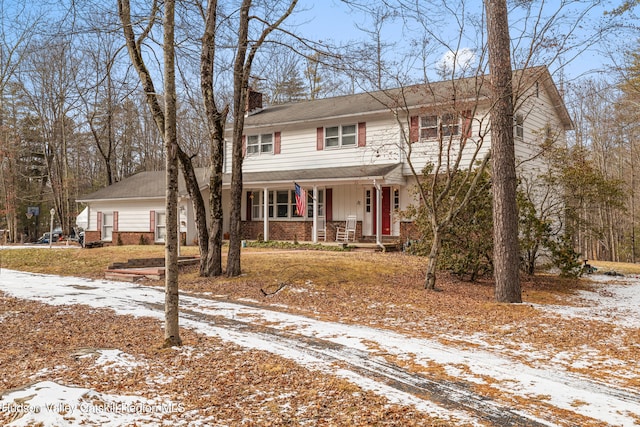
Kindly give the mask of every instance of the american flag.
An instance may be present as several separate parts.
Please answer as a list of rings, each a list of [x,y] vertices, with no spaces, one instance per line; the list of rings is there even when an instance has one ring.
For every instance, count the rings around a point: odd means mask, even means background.
[[[304,216],[306,211],[306,207],[307,199],[306,191],[302,188],[296,183],[294,183],[295,187],[296,206],[297,214],[300,216]]]

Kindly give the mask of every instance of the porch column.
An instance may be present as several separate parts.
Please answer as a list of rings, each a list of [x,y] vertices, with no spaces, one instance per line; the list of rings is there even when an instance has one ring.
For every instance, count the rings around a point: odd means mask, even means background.
[[[374,186],[376,190],[376,221],[375,225],[376,239],[376,244],[381,246],[382,242],[381,238],[382,228],[382,189],[380,185],[374,180]]]
[[[312,240],[313,244],[318,243],[317,231],[318,231],[318,189],[315,184],[313,187],[313,213]]]
[[[266,186],[263,191],[263,231],[264,241],[269,241],[269,201],[268,197],[269,191]]]

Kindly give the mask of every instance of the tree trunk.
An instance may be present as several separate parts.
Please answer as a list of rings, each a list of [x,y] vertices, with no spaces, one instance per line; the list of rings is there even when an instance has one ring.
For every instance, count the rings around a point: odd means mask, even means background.
[[[165,131],[164,135],[166,166],[166,226],[165,249],[165,334],[164,347],[180,346],[182,343],[179,332],[179,306],[178,271],[178,213],[177,209],[178,201],[178,153],[176,114],[175,62],[174,33],[175,0],[165,0],[164,29],[164,67]]]
[[[211,227],[209,235],[209,248],[207,260],[207,269],[208,275],[213,276],[222,275],[223,216],[222,191],[222,173],[224,150],[223,130],[224,122],[220,119],[215,125],[217,129],[214,133],[211,146],[211,164],[210,187],[210,219]]]
[[[491,121],[492,170],[494,238],[494,261],[495,297],[498,302],[518,303],[522,301],[519,277],[518,218],[516,199],[517,185],[513,131],[513,118],[514,114],[512,72],[510,56],[510,42],[506,0],[485,0],[487,20],[489,63],[492,87],[493,108],[490,113]]]
[[[436,290],[436,276],[438,256],[439,256],[441,245],[441,234],[439,229],[435,228],[433,232],[433,236],[431,248],[430,252],[428,256],[428,262],[426,275],[425,280],[425,289],[430,290]]]
[[[129,0],[118,0],[119,15],[122,23],[128,52],[134,66],[140,78],[146,96],[146,100],[157,128],[162,135],[166,136],[165,123],[165,114],[158,101],[152,78],[146,67],[142,58],[142,54],[136,41],[131,22],[131,16]],[[199,184],[195,175],[190,157],[177,145],[177,139],[175,140],[176,154],[182,165],[186,186],[194,207],[196,226],[198,230],[198,239],[201,256],[200,267],[200,274],[203,275],[203,269],[207,269],[205,262],[208,253],[209,241],[206,220],[206,211]]]
[[[252,2],[251,0],[243,0],[240,7],[238,37],[236,55],[234,63],[234,92],[232,162],[231,197],[230,224],[230,237],[227,264],[227,276],[238,276],[241,272],[240,258],[241,236],[241,209],[243,186],[242,180],[243,146],[242,142],[248,82],[253,60],[257,51],[262,45],[269,34],[277,28],[293,12],[298,0],[291,0],[287,10],[272,24],[266,26],[259,37],[253,41],[251,49],[249,49],[248,33],[250,18],[249,14]]]
[[[201,75],[201,89],[207,120],[210,142],[210,177],[209,181],[210,195],[209,203],[210,209],[210,231],[208,235],[208,249],[206,259],[201,260],[201,276],[202,274],[202,262],[205,262],[205,276],[218,276],[223,273],[222,268],[223,213],[222,198],[222,185],[224,150],[224,126],[228,113],[228,107],[224,108],[221,113],[216,106],[213,79],[213,69],[215,57],[215,40],[217,17],[217,0],[209,0],[205,20],[205,29],[202,40],[200,71]]]
[[[241,209],[243,185],[242,178],[243,151],[242,140],[242,134],[244,126],[244,117],[247,92],[248,72],[251,68],[246,69],[245,64],[248,46],[249,11],[251,4],[251,0],[243,0],[240,9],[240,14],[238,36],[238,45],[234,67],[234,115],[232,153],[231,203],[230,218],[230,237],[226,273],[229,277],[241,275],[241,261],[240,257],[241,239]]]
[[[199,275],[202,277],[210,276],[206,261],[208,257],[209,247],[209,235],[206,220],[207,215],[204,201],[191,159],[178,145],[177,148],[177,154],[181,164],[186,188],[192,203],[196,227],[198,235],[198,242],[201,259],[200,260],[200,268]]]
[[[242,181],[242,163],[243,159],[242,146],[242,138],[241,134],[237,139],[234,134],[233,151],[233,162],[231,184],[231,200],[230,223],[230,236],[226,274],[230,277],[241,275],[241,264],[240,260],[241,242],[241,208],[243,184]]]

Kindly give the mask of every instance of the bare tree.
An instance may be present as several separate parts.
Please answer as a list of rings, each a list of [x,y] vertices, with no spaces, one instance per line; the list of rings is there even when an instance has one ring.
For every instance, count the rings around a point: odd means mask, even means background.
[[[166,165],[166,216],[165,259],[165,347],[178,346],[182,345],[179,330],[178,243],[178,158],[177,125],[176,119],[177,113],[176,79],[175,74],[175,0],[165,0],[163,27],[164,31],[163,43],[164,63],[164,99],[165,123],[164,134]]]
[[[369,62],[372,71],[374,87],[377,89],[382,89],[386,86],[384,81],[389,75],[389,70],[390,66],[387,62],[388,54],[395,44],[385,40],[383,30],[388,22],[397,18],[397,12],[392,8],[387,7],[383,4],[379,4],[371,9],[372,23],[372,28],[357,25],[358,29],[369,36],[370,42],[365,43],[361,57],[364,63]]]
[[[25,2],[21,1],[13,2],[13,13],[9,13],[4,1],[0,1],[0,129],[1,133],[0,148],[0,187],[2,200],[0,200],[0,211],[4,216],[9,232],[9,241],[15,241],[18,233],[17,198],[17,155],[18,150],[17,137],[17,128],[9,126],[5,117],[7,110],[5,103],[5,99],[10,82],[14,79],[17,71],[26,57],[25,53],[34,34],[38,21],[36,17],[29,16]]]
[[[206,267],[204,275],[217,276],[222,274],[223,205],[222,200],[222,184],[224,149],[224,129],[230,106],[226,105],[221,109],[218,108],[214,86],[214,66],[216,50],[217,0],[209,0],[207,6],[205,17],[205,28],[202,40],[200,68],[201,89],[205,110],[210,148],[210,176],[209,180],[210,194],[210,231],[206,237],[202,231],[199,235],[199,239],[207,239]]]
[[[141,41],[152,30],[160,10],[157,1],[153,2],[146,27],[142,30],[142,38],[136,40],[131,20],[131,12],[129,0],[118,0],[118,10],[129,55],[140,77],[146,96],[146,100],[158,128],[163,137],[165,149],[166,184],[166,226],[165,249],[165,334],[164,347],[182,344],[179,332],[178,304],[179,300],[178,277],[178,231],[177,227],[178,183],[178,153],[176,117],[177,104],[175,82],[175,20],[175,1],[165,0],[163,28],[164,80],[164,110],[160,105],[151,76],[142,58]]]
[[[126,86],[118,83],[116,77],[117,61],[121,48],[116,42],[113,34],[107,33],[99,33],[90,41],[85,44],[85,66],[82,75],[77,75],[76,86],[80,97],[83,103],[87,122],[96,147],[104,165],[107,185],[110,185],[117,181],[116,154],[117,150],[116,127],[118,125],[117,112],[120,107],[119,99],[126,96]]]
[[[74,220],[76,211],[71,196],[75,182],[70,175],[69,160],[72,151],[75,122],[72,117],[77,107],[77,94],[73,79],[79,68],[79,57],[72,47],[72,39],[65,37],[55,37],[50,39],[41,39],[39,47],[30,51],[29,60],[29,69],[20,75],[20,79],[31,108],[35,112],[43,137],[42,152],[45,160],[48,179],[51,186],[52,201],[64,233],[68,234]]]
[[[308,98],[307,93],[308,93],[307,86],[301,74],[301,57],[299,53],[291,49],[291,47],[279,44],[265,45],[261,56],[253,67],[255,76],[259,76],[251,85],[253,89],[263,93],[266,102],[270,104],[280,104],[299,101]]]
[[[237,44],[234,66],[233,134],[232,139],[232,167],[231,190],[230,237],[226,275],[231,276],[240,275],[241,271],[240,253],[241,237],[240,227],[241,223],[242,184],[243,136],[245,109],[248,93],[248,85],[254,59],[259,49],[271,33],[276,30],[293,11],[297,4],[297,0],[291,0],[280,16],[271,23],[265,23],[257,38],[251,42],[249,36],[251,22],[267,22],[250,16],[252,0],[243,0],[239,12],[239,20]]]

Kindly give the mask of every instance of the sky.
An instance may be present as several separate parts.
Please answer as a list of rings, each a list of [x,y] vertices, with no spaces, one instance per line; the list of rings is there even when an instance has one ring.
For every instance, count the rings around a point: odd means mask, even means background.
[[[640,414],[639,392],[594,380],[580,373],[579,366],[606,365],[622,376],[636,376],[638,369],[615,360],[600,360],[596,350],[581,348],[558,354],[523,347],[520,354],[504,354],[498,347],[485,345],[481,336],[448,336],[446,342],[473,341],[476,350],[469,350],[437,341],[403,335],[387,330],[364,326],[331,322],[261,308],[256,305],[184,295],[180,297],[182,309],[205,315],[182,315],[181,326],[251,349],[263,350],[295,361],[304,366],[340,377],[385,397],[394,403],[411,406],[420,411],[454,422],[480,423],[470,412],[454,411],[390,385],[377,377],[365,376],[360,368],[379,369],[381,375],[403,384],[411,384],[412,379],[402,371],[389,370],[377,353],[381,352],[405,358],[411,355],[413,363],[427,367],[438,364],[451,376],[464,383],[486,384],[487,378],[509,398],[522,402],[517,409],[518,416],[552,426],[565,424],[552,418],[541,420],[530,411],[539,401],[531,396],[546,396],[543,403],[582,416],[591,418],[605,426],[635,426]],[[81,304],[97,308],[110,308],[118,313],[163,319],[164,291],[162,287],[141,286],[131,283],[37,274],[0,269],[0,290],[10,296],[37,301],[52,305]],[[0,407],[9,407],[29,395],[33,406],[73,409],[74,414],[90,424],[117,425],[130,421],[131,414],[125,410],[111,412],[84,411],[93,399],[122,409],[137,405],[180,405],[180,402],[153,402],[138,396],[125,396],[102,394],[66,383],[42,381],[0,397]],[[582,291],[576,298],[582,302],[578,306],[534,305],[535,310],[547,311],[551,328],[554,316],[578,318],[616,324],[620,327],[640,328],[640,278],[614,278],[604,275],[593,275],[599,286],[593,291]],[[101,350],[95,364],[107,363],[126,368],[142,362],[122,349]],[[266,325],[287,332],[286,337],[268,336],[245,327],[235,328],[212,320],[219,316],[250,325]],[[22,426],[42,422],[44,426],[54,426],[58,420],[55,410],[42,410],[17,420],[9,425]],[[304,344],[314,340],[323,340],[336,344],[324,353]],[[160,425],[159,421],[150,415],[144,425]],[[310,292],[305,288],[292,288],[288,292]],[[464,394],[468,400],[469,389],[464,387]]]
[[[355,12],[339,0],[300,0],[301,13],[293,18],[296,22],[306,23],[300,29],[313,40],[362,40],[367,37],[356,25],[365,28],[372,28],[370,19],[359,12]],[[638,33],[632,29],[624,30],[620,29],[605,39],[594,42],[587,48],[585,44],[564,54],[559,60],[549,61],[542,60],[534,65],[548,65],[553,70],[563,64],[565,78],[573,79],[585,76],[609,75],[608,67],[613,65],[611,57],[619,57],[623,49],[634,46]],[[557,13],[556,19],[559,25],[550,36],[561,38],[571,31],[571,42],[584,40],[595,35],[599,26],[604,25],[606,11],[611,11],[619,1],[604,1],[594,7],[587,7],[588,1],[570,1],[561,3],[570,5],[558,12],[557,6],[561,2],[544,2],[545,6],[541,15],[547,17]],[[383,30],[385,40],[392,42],[397,41],[401,46],[418,33],[420,28],[413,26],[407,30],[398,19]],[[455,21],[447,21],[452,16],[438,15],[444,24],[434,30],[434,36],[451,41],[457,39],[458,26]],[[512,38],[516,37],[523,26],[523,12],[516,9],[510,16],[511,34]],[[451,50],[447,51],[441,45],[433,59],[433,63],[451,56]],[[468,13],[477,14],[482,13],[480,0],[469,1]],[[469,36],[458,46],[460,50],[473,51],[473,36]],[[637,20],[630,14],[620,19],[626,27],[632,27]],[[527,26],[531,28],[531,18]],[[576,24],[575,30],[570,29]],[[538,5],[543,2],[533,2]]]
[[[373,29],[372,21],[363,11],[349,7],[343,0],[300,0],[295,13],[286,22],[290,28],[315,41],[330,41],[340,44],[355,41],[360,44],[369,37],[361,29]],[[482,16],[482,2],[478,0],[468,0],[464,12],[468,15],[461,22],[456,20],[462,12],[455,1],[431,0],[441,7],[425,5],[429,9],[428,15],[435,20],[428,28],[434,32],[428,38],[427,48],[431,51],[428,62],[431,79],[438,63],[455,51],[473,52],[479,36],[471,31],[471,21]],[[574,49],[553,61],[549,56],[536,59],[535,65],[548,64],[553,74],[560,64],[564,64],[564,74],[569,80],[585,75],[611,75],[602,71],[613,64],[611,57],[620,57],[621,51],[635,45],[638,35],[635,30],[620,30],[606,40],[600,40],[583,53],[573,58],[581,49]],[[573,1],[549,2],[533,1],[534,5],[545,4],[541,16],[547,17],[558,12],[557,4],[568,4],[558,14],[557,19],[560,25],[549,35],[557,39],[547,39],[549,44],[555,43],[571,31],[572,42],[581,41],[594,34],[605,17],[604,13],[613,9],[622,0],[595,0],[601,4],[592,8],[587,7],[592,1]],[[411,41],[425,32],[413,21],[406,24],[399,18],[386,24],[382,31],[384,41],[394,45],[387,50],[387,57],[396,62],[408,62],[412,50]],[[37,2],[27,2],[28,11],[35,13],[37,7],[46,9],[57,15],[62,15],[63,6],[71,0],[50,0],[45,6]],[[510,16],[511,36],[516,37],[524,26],[524,9],[513,8]],[[632,27],[637,21],[634,15],[629,14],[620,19],[625,26]],[[466,34],[459,45],[456,44],[459,24],[464,24]],[[9,0],[0,0],[0,5],[7,9],[4,13],[11,14],[13,2]],[[367,9],[372,10],[378,2],[369,0]],[[453,43],[446,50],[441,42]],[[10,25],[10,20],[5,19],[5,31]],[[532,19],[528,19],[527,28],[531,29]],[[442,4],[455,10],[449,13]],[[575,31],[570,30],[578,21]],[[420,70],[420,62],[414,64]],[[416,76],[423,74],[414,70]],[[509,0],[508,5],[516,3]]]

